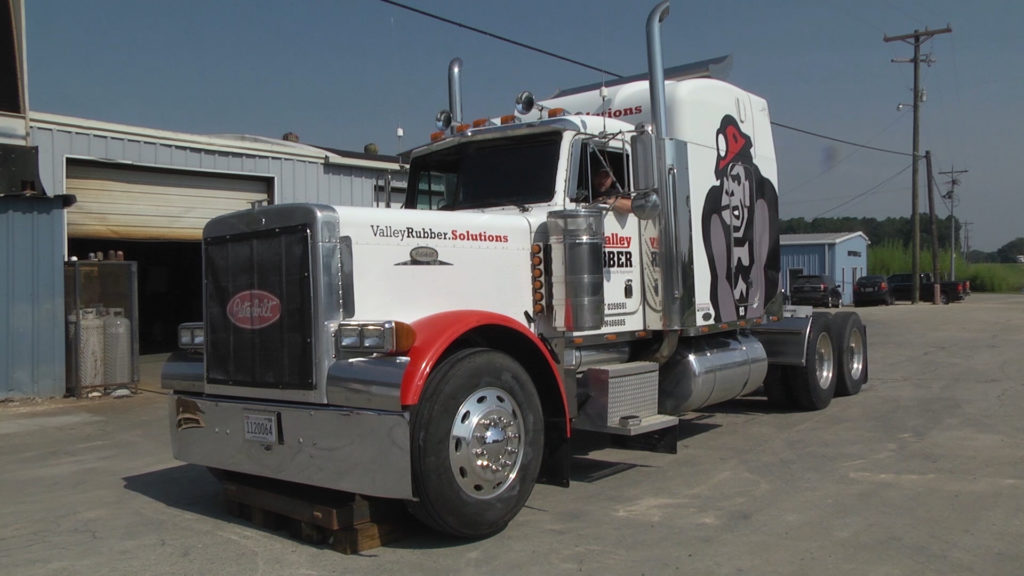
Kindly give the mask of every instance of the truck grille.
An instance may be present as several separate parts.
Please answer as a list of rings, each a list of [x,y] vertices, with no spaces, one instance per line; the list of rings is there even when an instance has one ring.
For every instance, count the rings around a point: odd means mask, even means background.
[[[260,388],[304,390],[314,389],[313,315],[313,295],[311,283],[311,234],[308,224],[284,227],[204,239],[206,318],[206,359],[207,381],[218,384]]]

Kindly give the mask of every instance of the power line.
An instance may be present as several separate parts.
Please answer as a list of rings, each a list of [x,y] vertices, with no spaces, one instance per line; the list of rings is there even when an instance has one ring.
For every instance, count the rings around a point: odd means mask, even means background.
[[[448,24],[470,31],[563,61],[618,78],[622,78],[625,76],[595,66],[548,51],[531,46],[524,43],[426,11],[392,0],[378,0],[384,3]],[[772,125],[832,141],[870,150],[904,156],[914,156],[911,154],[874,147],[832,137],[786,125],[772,120]]]
[[[912,157],[913,153],[900,152],[871,146],[857,143],[833,137],[786,125],[776,121],[772,121],[771,124],[778,127],[832,141],[852,146],[880,152],[904,156]]]
[[[391,0],[379,0],[382,2],[433,19],[464,29],[526,49],[563,61],[618,78],[622,78],[622,75],[563,56],[505,37],[471,26],[422,10]]]
[[[822,176],[838,167],[841,164],[859,152],[859,146],[854,149],[824,169],[814,176],[793,187],[787,188],[787,194],[792,195],[802,189]],[[871,142],[889,130],[904,118],[898,115],[891,123],[867,141]]]
[[[813,217],[812,219],[820,217],[847,205],[875,191],[885,184],[899,176],[911,168],[913,162],[899,171],[865,191],[858,194],[846,201],[823,212]]]

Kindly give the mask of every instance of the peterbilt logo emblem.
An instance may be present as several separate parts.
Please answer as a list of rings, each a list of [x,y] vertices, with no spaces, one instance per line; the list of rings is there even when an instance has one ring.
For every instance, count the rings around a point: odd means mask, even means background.
[[[262,290],[248,290],[236,294],[229,302],[226,310],[229,320],[238,327],[245,329],[259,329],[271,325],[280,318],[281,308],[279,299],[274,295]]]

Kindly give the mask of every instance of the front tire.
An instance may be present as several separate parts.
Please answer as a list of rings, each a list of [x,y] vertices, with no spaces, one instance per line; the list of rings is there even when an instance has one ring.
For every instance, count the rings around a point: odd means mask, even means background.
[[[420,400],[411,414],[413,490],[418,499],[408,505],[414,515],[427,525],[439,531],[465,538],[484,538],[502,531],[521,509],[531,493],[539,471],[543,442],[543,419],[539,397],[530,377],[520,364],[505,353],[488,349],[474,348],[458,352],[444,362],[430,375]]]
[[[858,394],[868,377],[868,357],[866,331],[858,315],[852,312],[837,312],[829,322],[829,335],[833,343],[835,362],[837,366],[836,385],[835,396],[850,396]]]
[[[810,322],[808,338],[805,351],[805,366],[790,368],[791,388],[795,402],[800,408],[810,411],[824,409],[829,405],[835,393],[836,383],[834,353],[831,339],[829,334],[830,314],[812,314]]]

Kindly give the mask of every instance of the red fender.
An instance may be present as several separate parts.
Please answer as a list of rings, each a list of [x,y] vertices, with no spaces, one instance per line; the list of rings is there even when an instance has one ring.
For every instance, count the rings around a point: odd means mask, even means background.
[[[494,325],[514,330],[527,338],[542,352],[556,378],[569,432],[570,422],[564,387],[559,369],[538,337],[522,324],[502,315],[487,311],[473,310],[457,310],[437,313],[420,319],[411,323],[416,333],[416,341],[408,352],[409,362],[402,379],[400,396],[402,405],[412,405],[417,403],[430,372],[446,349],[457,339],[468,331],[481,326]]]

